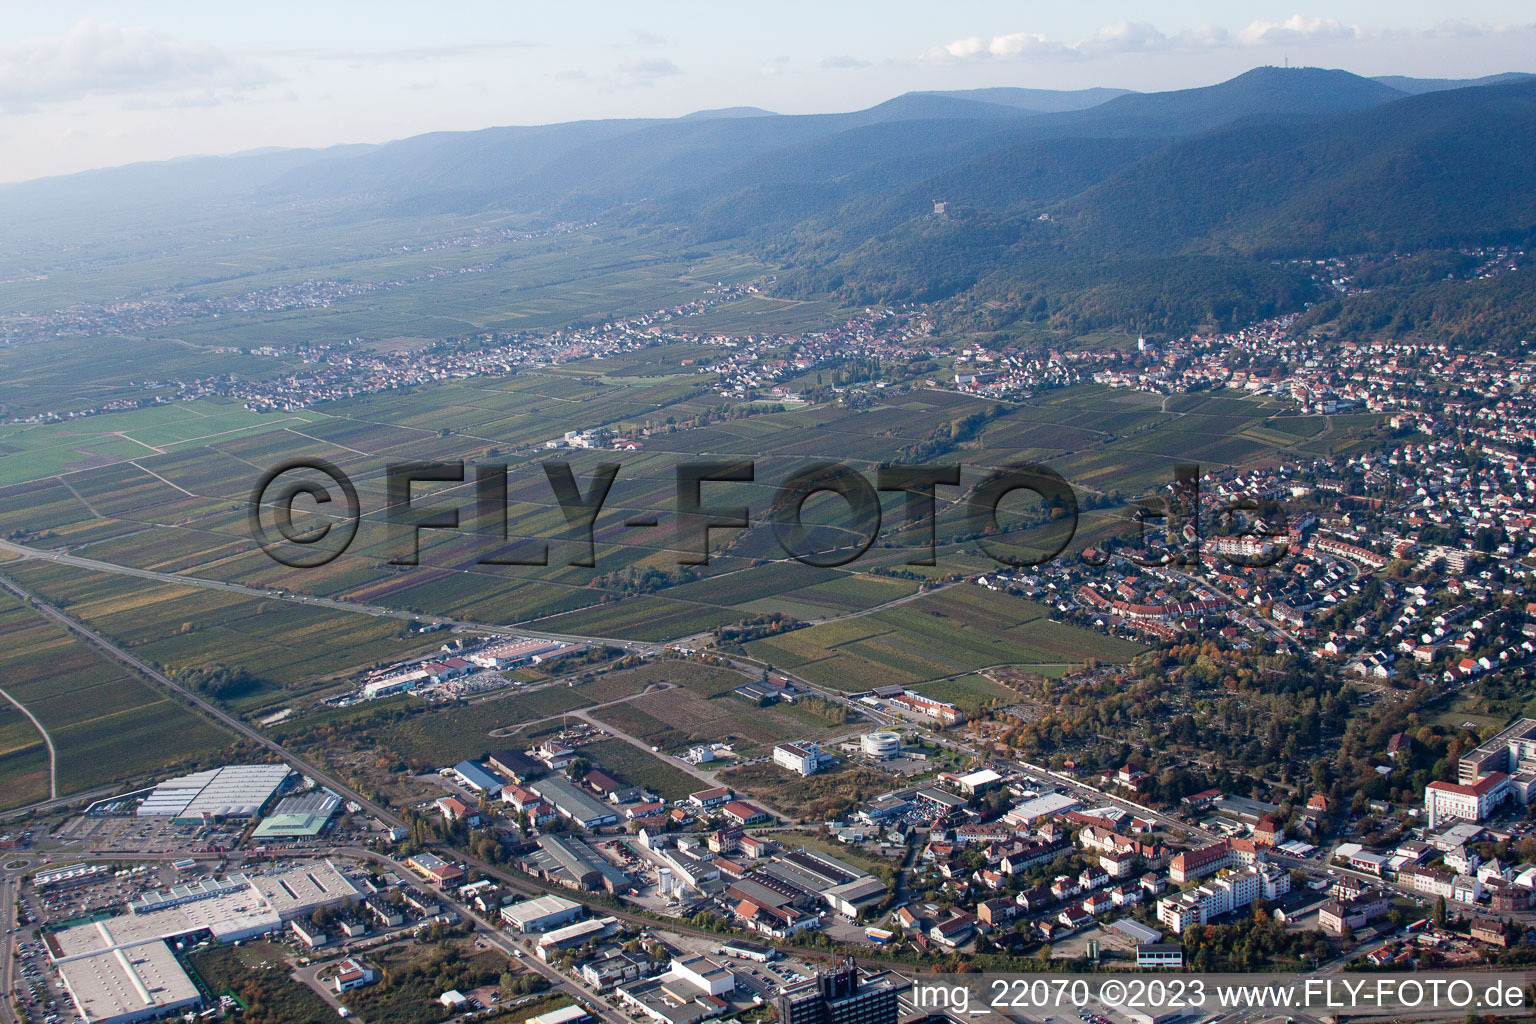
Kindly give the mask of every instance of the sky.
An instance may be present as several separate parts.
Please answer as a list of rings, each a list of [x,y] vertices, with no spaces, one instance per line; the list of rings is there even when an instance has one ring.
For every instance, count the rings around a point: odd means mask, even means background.
[[[1151,91],[1213,84],[1265,63],[1336,67],[1362,74],[1457,78],[1536,69],[1536,8],[1527,0],[1315,0],[1327,6],[1297,8],[1294,0],[1165,0],[1163,4],[955,0],[778,0],[771,4],[661,0],[638,2],[367,3],[272,0],[250,4],[191,2],[78,3],[0,0],[0,181],[12,181],[134,162],[259,149],[383,141],[427,132],[605,117],[678,116],[700,109],[750,105],[788,114],[854,110],[908,91],[1006,86],[1063,89],[1105,86]]]

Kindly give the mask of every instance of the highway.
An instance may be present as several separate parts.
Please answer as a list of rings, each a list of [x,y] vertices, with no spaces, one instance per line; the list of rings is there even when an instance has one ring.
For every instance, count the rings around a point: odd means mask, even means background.
[[[37,611],[78,635],[111,657],[121,662],[152,681],[168,689],[177,696],[240,735],[277,755],[292,767],[358,804],[380,820],[397,827],[404,827],[403,819],[341,783],[307,759],[295,754],[201,696],[181,686],[155,668],[78,621],[39,601],[35,606]],[[8,579],[0,576],[0,586],[28,603],[33,601],[33,594]]]

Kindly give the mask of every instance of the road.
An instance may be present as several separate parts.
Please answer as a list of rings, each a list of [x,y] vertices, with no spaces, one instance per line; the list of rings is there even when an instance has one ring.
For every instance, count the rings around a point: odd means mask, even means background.
[[[13,1000],[16,995],[16,964],[15,949],[19,876],[7,871],[0,871],[0,914],[5,915],[0,925],[4,929],[3,939],[0,943],[0,975],[0,1023],[9,1024],[18,1019],[14,1010]]]
[[[0,539],[0,549],[29,560],[46,561],[92,571],[128,576],[156,582],[198,587],[267,600],[280,600],[339,611],[412,621],[429,620],[456,628],[499,633],[515,632],[521,635],[570,643],[603,644],[625,648],[641,654],[656,654],[668,644],[637,641],[627,638],[551,632],[523,624],[489,623],[407,611],[326,597],[311,596],[180,574],[141,569],[74,555],[58,550],[43,550]],[[805,621],[813,625],[861,617],[914,600],[956,583],[950,582],[847,614]],[[707,634],[670,642],[674,646],[688,646],[690,641],[701,642]]]
[[[3,697],[18,709],[22,714],[28,718],[41,736],[45,744],[48,753],[50,784],[50,799],[58,799],[57,772],[57,760],[55,748],[51,737],[39,719],[24,705],[2,688],[0,688],[0,697]]]
[[[400,817],[341,783],[307,759],[295,754],[201,696],[181,686],[155,668],[83,624],[42,602],[35,602],[35,609],[84,639],[109,656],[163,687],[235,732],[277,755],[292,767],[358,804],[386,824],[401,828],[405,823]],[[0,576],[0,586],[26,602],[33,602],[33,594],[8,579]]]
[[[486,632],[506,633],[515,628],[503,623],[489,623],[431,615],[325,597],[310,596],[185,575],[140,569],[68,554],[61,551],[46,551],[0,540],[0,549],[30,560],[46,561],[93,571],[133,577],[157,582],[204,588],[267,600],[280,600],[339,611],[412,621],[430,620],[453,627]],[[547,632],[516,626],[515,632],[530,637],[576,643],[603,643],[618,646],[634,645],[634,641],[627,639]],[[663,645],[643,644],[630,649],[652,653]]]

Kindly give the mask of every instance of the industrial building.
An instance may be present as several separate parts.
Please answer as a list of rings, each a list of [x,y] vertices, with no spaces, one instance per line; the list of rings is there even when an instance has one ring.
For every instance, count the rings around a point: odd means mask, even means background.
[[[658,978],[640,980],[621,985],[615,990],[622,1002],[657,1024],[686,1024],[721,1015],[729,1007],[724,998],[734,990],[737,981],[733,973],[715,961],[702,955],[673,959],[670,971]]]
[[[957,784],[963,793],[973,795],[981,793],[999,784],[1002,780],[1002,776],[994,770],[989,768],[984,768],[959,777]]]
[[[124,1024],[156,1018],[201,1002],[198,990],[179,965],[168,943],[179,939],[205,937],[219,943],[232,943],[279,932],[285,923],[304,918],[318,908],[335,905],[359,895],[356,886],[330,861],[299,862],[281,871],[258,875],[237,874],[149,894],[130,903],[130,913],[46,933],[42,939],[81,1017],[92,1024]]]
[[[155,940],[85,955],[58,965],[60,978],[80,1017],[92,1024],[125,1024],[167,1016],[175,1011],[196,1006],[201,1002],[201,996],[195,984],[182,968],[172,950],[164,941]]]
[[[564,950],[584,946],[596,939],[611,935],[618,930],[618,920],[612,916],[576,922],[559,927],[543,934],[536,945],[535,952],[540,960],[548,961],[550,956]]]
[[[523,867],[533,874],[572,888],[616,892],[622,891],[631,884],[627,875],[592,849],[578,837],[546,833],[538,838],[538,849],[522,858]]]
[[[130,904],[131,913],[47,933],[44,940],[52,959],[59,962],[150,942],[204,934],[219,944],[240,941],[279,931],[288,920],[308,914],[319,907],[334,906],[359,895],[357,887],[330,861],[305,861],[274,873],[257,875],[234,874],[221,881],[206,881],[150,894]]]
[[[137,808],[136,815],[147,817],[168,817],[178,822],[194,822],[213,817],[238,818],[255,816],[261,808],[284,784],[292,773],[285,765],[260,764],[226,766],[168,780],[155,787]]]
[[[1082,806],[1081,801],[1073,797],[1057,793],[1047,793],[1027,799],[1016,805],[1004,816],[1004,823],[1015,826],[1029,825],[1042,818],[1050,817],[1070,811]]]
[[[617,822],[618,816],[616,811],[579,788],[562,776],[551,776],[531,784],[529,788],[553,806],[560,815],[585,828],[591,829]]]
[[[525,784],[547,773],[545,766],[523,752],[514,750],[501,750],[491,754],[487,760],[490,768],[501,773],[515,783]]]
[[[282,799],[252,833],[254,840],[314,838],[322,832],[342,803],[341,798],[327,789],[322,788]]]
[[[504,924],[524,933],[545,931],[580,919],[584,912],[584,907],[577,902],[554,895],[545,895],[501,908],[501,917]]]
[[[591,1015],[582,1005],[574,1004],[569,1006],[550,1011],[527,1019],[523,1024],[582,1024],[591,1019]]]
[[[476,762],[467,760],[454,765],[449,771],[464,785],[474,791],[489,793],[493,795],[499,794],[506,782]]]
[[[567,646],[562,642],[526,638],[491,645],[467,655],[467,660],[482,668],[491,669],[501,669],[533,662],[536,658],[541,660]]]

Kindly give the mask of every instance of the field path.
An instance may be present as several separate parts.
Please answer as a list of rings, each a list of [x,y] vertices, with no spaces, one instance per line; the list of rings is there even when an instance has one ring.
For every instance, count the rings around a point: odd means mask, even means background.
[[[129,464],[175,489],[190,497],[199,497],[199,496],[170,480],[132,460],[129,460]]]
[[[593,718],[590,713],[591,707],[569,711],[569,716],[580,719],[593,727],[609,734],[639,749],[648,755],[657,759],[702,781],[711,789],[723,785],[714,773],[706,771],[680,758],[662,753],[643,740],[625,732],[610,724]],[[758,799],[755,804],[781,823],[789,823],[791,819]]]
[[[0,687],[0,694],[30,720],[44,740],[49,755],[50,799],[57,799],[58,795],[57,784],[57,761],[55,748],[51,737],[40,721],[28,708]]]
[[[678,689],[677,685],[667,681],[650,682],[640,691],[586,707],[580,710],[591,711],[609,707],[631,701],[648,694]],[[575,714],[573,710],[546,716],[527,722],[498,727],[489,731],[487,735],[496,738],[505,738],[530,727],[543,724]],[[510,693],[505,696],[519,696],[560,685],[552,683],[539,687]]]

